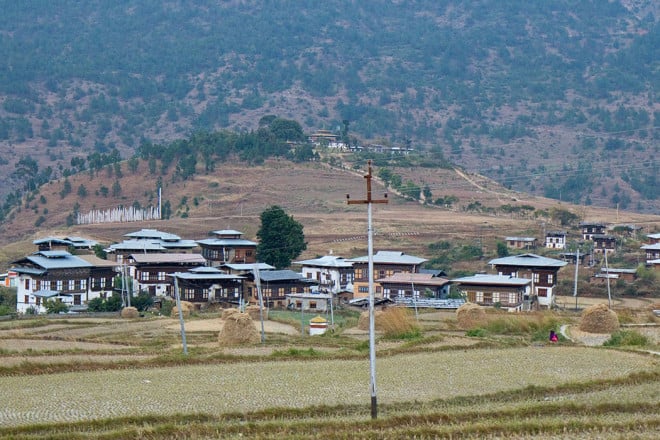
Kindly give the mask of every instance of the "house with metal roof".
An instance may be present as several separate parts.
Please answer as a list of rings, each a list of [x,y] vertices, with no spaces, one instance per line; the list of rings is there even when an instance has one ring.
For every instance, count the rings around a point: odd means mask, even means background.
[[[192,302],[194,304],[201,304],[222,303],[237,306],[246,302],[242,295],[244,277],[238,275],[226,273],[217,268],[205,266],[199,266],[184,272],[175,272],[167,275],[175,282],[178,289],[181,300]]]
[[[557,284],[558,273],[560,269],[568,264],[567,262],[530,253],[494,259],[487,263],[495,268],[500,275],[531,279],[532,281],[529,302],[529,307],[533,308],[538,306],[550,308],[554,303],[554,290]]]
[[[496,307],[511,311],[522,311],[525,307],[525,302],[530,296],[532,280],[528,279],[505,275],[477,274],[476,275],[452,279],[451,283],[469,302],[488,307]]]
[[[11,263],[12,267],[11,271],[17,274],[17,313],[46,313],[45,302],[51,300],[62,302],[71,308],[83,308],[89,300],[99,297],[112,290],[112,283],[115,273],[113,265],[99,265],[65,251],[39,251]]]
[[[606,230],[606,224],[598,222],[582,222],[578,224],[581,229],[582,235],[584,240],[591,240],[595,234],[605,234]]]
[[[565,249],[566,245],[567,233],[564,231],[547,231],[545,237],[545,242],[544,246],[549,249]]]
[[[242,263],[247,264],[252,263],[256,263],[256,253],[257,243],[243,238],[243,233],[235,230],[218,230],[212,232],[214,237],[195,241],[201,248],[201,253],[211,266],[217,267],[227,263]]]
[[[331,255],[327,255],[318,258],[298,261],[293,262],[292,264],[302,266],[301,271],[303,276],[308,279],[314,280],[318,287],[319,291],[327,293],[337,294],[342,291],[345,291],[350,285],[352,288],[353,274],[353,263],[340,256]]]
[[[173,279],[167,275],[184,270],[206,265],[206,261],[200,254],[178,253],[136,253],[129,256],[126,260],[126,265],[128,269],[128,275],[134,279],[134,284],[133,289],[136,294],[142,291],[146,291],[152,296],[167,296],[174,297],[174,286]]]
[[[641,248],[645,253],[645,260],[647,265],[651,265],[652,261],[660,259],[660,242],[641,246]]]
[[[449,289],[450,283],[448,279],[428,273],[409,273],[399,272],[387,277],[375,280],[382,286],[383,292],[383,298],[389,298],[393,300],[402,299],[446,299],[449,294]]]
[[[511,236],[509,237],[505,237],[505,241],[508,248],[515,249],[533,249],[537,247],[537,239],[534,237],[521,237]]]
[[[123,235],[129,239],[113,244],[104,249],[108,256],[121,264],[129,255],[139,253],[165,253],[169,252],[176,253],[191,253],[198,247],[197,243],[193,240],[182,239],[177,235],[153,229],[144,229]]]
[[[409,273],[419,273],[422,264],[429,260],[409,255],[399,251],[382,251],[382,250],[373,255],[373,261],[374,297],[382,298],[383,294],[382,286],[375,280],[391,276],[398,272]],[[369,280],[368,256],[356,257],[346,261],[353,263],[353,295],[355,299],[369,296],[368,284]]]
[[[91,251],[99,242],[92,240],[74,236],[70,236],[62,238],[54,237],[47,237],[35,240],[32,242],[37,246],[39,251],[62,250],[67,250],[71,248],[77,251]]]
[[[270,270],[257,272],[259,276],[258,285],[255,279],[254,273],[245,274],[246,295],[250,302],[254,304],[259,304],[259,294],[258,289],[260,288],[265,307],[286,307],[286,296],[292,294],[307,293],[311,293],[315,285],[314,281],[306,278],[300,273],[289,270]]]

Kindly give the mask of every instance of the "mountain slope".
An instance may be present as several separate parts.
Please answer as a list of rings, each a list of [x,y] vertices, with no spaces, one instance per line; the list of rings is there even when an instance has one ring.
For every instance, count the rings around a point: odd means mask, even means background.
[[[260,2],[198,0],[184,3],[134,0],[67,2],[7,2],[0,17],[0,162],[3,196],[21,184],[20,176],[11,176],[22,156],[36,159],[41,170],[51,164],[53,178],[63,175],[74,158],[117,149],[127,158],[143,140],[166,141],[186,136],[191,130],[229,128],[240,130],[254,129],[261,117],[269,113],[298,120],[309,132],[322,127],[340,131],[348,121],[351,136],[404,145],[444,155],[467,169],[490,176],[512,188],[579,203],[660,213],[657,184],[658,99],[655,92],[660,84],[658,3],[653,1],[582,1],[528,2],[492,0],[469,2],[427,0],[354,2],[349,0]]]

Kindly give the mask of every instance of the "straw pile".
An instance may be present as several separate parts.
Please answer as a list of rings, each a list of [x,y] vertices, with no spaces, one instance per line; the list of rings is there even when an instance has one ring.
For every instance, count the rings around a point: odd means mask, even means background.
[[[358,320],[358,329],[363,330],[369,330],[369,311],[364,311],[366,312],[362,312]],[[375,326],[375,330],[378,331],[382,330],[382,324],[381,322],[382,318],[381,318],[384,312],[379,310],[374,310]]]
[[[183,317],[189,317],[191,313],[194,309],[194,305],[190,302],[186,301],[180,301],[182,313]],[[171,313],[171,317],[176,318],[178,318],[179,314],[178,307],[175,305],[172,309]]]
[[[240,310],[236,308],[228,308],[222,310],[221,319],[225,320],[227,319],[234,314],[239,313],[240,313]]]
[[[120,315],[122,319],[123,318],[131,319],[139,317],[139,313],[136,307],[124,307],[121,311]]]
[[[486,322],[486,317],[485,310],[480,306],[474,303],[465,303],[457,309],[456,313],[458,326],[464,330],[468,330],[476,328],[485,324]]]
[[[260,314],[260,307],[257,305],[251,305],[246,307],[246,313],[248,313],[253,320],[259,320],[261,319]],[[263,312],[263,318],[264,320],[268,320],[268,309],[264,307]]]
[[[585,309],[582,314],[579,329],[582,331],[590,333],[613,333],[619,329],[619,323],[618,318],[615,312],[609,309],[607,305],[603,304],[596,304]]]
[[[233,313],[227,318],[222,330],[219,332],[218,339],[219,346],[229,346],[258,343],[261,340],[260,335],[256,328],[252,319],[247,313]]]

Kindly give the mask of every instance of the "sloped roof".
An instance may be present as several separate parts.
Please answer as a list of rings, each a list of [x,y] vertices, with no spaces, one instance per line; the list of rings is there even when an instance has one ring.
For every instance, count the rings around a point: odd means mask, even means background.
[[[196,240],[196,243],[199,244],[209,246],[256,246],[258,243],[252,241],[240,238],[207,238],[209,239]]]
[[[243,271],[251,271],[257,266],[259,270],[272,270],[276,268],[266,263],[226,263],[221,265],[221,267],[226,267],[232,270]]]
[[[655,243],[653,244],[649,244],[641,246],[641,249],[650,250],[660,250],[660,243]]]
[[[160,253],[144,254],[138,253],[140,254],[131,254],[131,259],[140,264],[157,263],[173,263],[196,264],[205,264],[206,262],[203,256],[199,254],[177,253]]]
[[[492,285],[524,286],[530,284],[531,284],[531,279],[519,278],[501,275],[481,274],[476,274],[472,276],[463,277],[451,280],[451,283],[460,284],[469,284]]]
[[[505,237],[505,241],[512,241],[531,242],[536,241],[537,239],[533,237]]]
[[[449,283],[449,279],[434,276],[428,273],[407,273],[399,272],[390,276],[376,280],[378,282],[382,284],[391,283],[403,283],[425,285],[442,286]]]
[[[94,255],[79,255],[78,257],[86,261],[95,267],[115,267],[120,265],[117,262],[103,259],[98,257]]]
[[[214,273],[195,273],[190,271],[188,272],[178,272],[170,274],[167,274],[167,276],[174,277],[184,280],[193,280],[197,281],[208,280],[213,280],[217,281],[222,280],[233,280],[238,281],[244,278],[237,275],[218,272]]]
[[[88,268],[93,266],[92,264],[84,260],[65,251],[41,251],[35,253],[13,263],[19,265],[23,263],[28,262],[35,266],[46,270],[72,268]],[[13,269],[18,272],[22,268],[18,267]],[[22,273],[27,273],[24,269]]]
[[[123,235],[126,237],[138,239],[154,239],[168,241],[178,241],[182,239],[177,235],[165,232],[159,231],[155,229],[142,229],[142,230],[125,234]]]
[[[269,271],[260,272],[259,275],[261,281],[271,282],[276,281],[283,281],[290,280],[294,281],[315,282],[314,280],[309,280],[300,273],[289,270],[273,270]]]
[[[164,251],[167,249],[162,246],[160,242],[157,242],[145,240],[126,240],[122,242],[110,245],[105,251],[108,252],[113,252],[118,250],[129,251]]]
[[[373,262],[381,264],[401,264],[416,265],[424,263],[429,260],[422,258],[408,255],[399,251],[382,251],[382,250],[373,255]],[[368,256],[361,256],[363,257],[353,258],[346,261],[357,263],[363,263],[368,262]]]
[[[213,234],[218,235],[236,235],[241,236],[243,233],[239,231],[230,229],[226,229],[224,230],[220,230],[212,231]]]
[[[528,267],[548,267],[559,268],[567,265],[568,263],[564,261],[541,256],[530,253],[505,257],[490,260],[488,264],[493,265],[517,266]]]
[[[353,266],[353,263],[340,256],[328,255],[318,258],[314,259],[304,260],[293,262],[293,264],[308,266],[328,267],[333,268],[349,268]]]

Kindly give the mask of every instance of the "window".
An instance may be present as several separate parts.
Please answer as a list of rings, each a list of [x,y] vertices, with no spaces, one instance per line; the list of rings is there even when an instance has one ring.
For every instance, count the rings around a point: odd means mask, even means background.
[[[73,304],[76,305],[81,305],[81,295],[74,295],[73,298]]]
[[[263,296],[270,297],[272,296],[272,290],[271,288],[267,288],[263,290]]]
[[[56,290],[61,291],[63,286],[63,282],[62,280],[58,280],[56,283]]]
[[[476,292],[475,302],[480,303],[484,301],[484,293],[482,292]]]
[[[364,269],[360,268],[356,268],[355,271],[355,279],[363,279],[364,277]]]
[[[283,297],[285,294],[285,289],[284,287],[280,287],[279,289],[278,287],[278,296]]]
[[[500,302],[500,293],[498,292],[493,292],[492,297],[493,303],[497,303]]]
[[[24,298],[24,302],[25,304],[29,304],[29,295],[25,295]]]
[[[548,274],[547,277],[547,283],[551,285],[553,284],[553,280],[554,280],[553,274]]]
[[[538,283],[540,279],[539,274],[537,273],[533,273],[533,279],[534,283]]]
[[[508,300],[509,304],[513,304],[517,303],[517,299],[516,296],[518,296],[514,293],[509,293],[508,298],[509,296]]]
[[[316,309],[317,307],[317,303],[314,301],[310,301],[309,304],[309,309]]]
[[[144,271],[140,271],[140,275],[139,279],[142,281],[148,281],[149,277],[149,276],[148,272]]]
[[[24,282],[24,286],[25,290],[30,290],[30,279],[25,279]]]
[[[165,279],[166,273],[164,272],[158,272],[157,279],[158,277],[158,281],[164,281]]]
[[[361,286],[358,288],[358,292],[363,293],[369,293],[368,286]]]
[[[68,280],[68,285],[67,290],[71,291],[74,290],[75,286],[74,288],[74,280]]]

